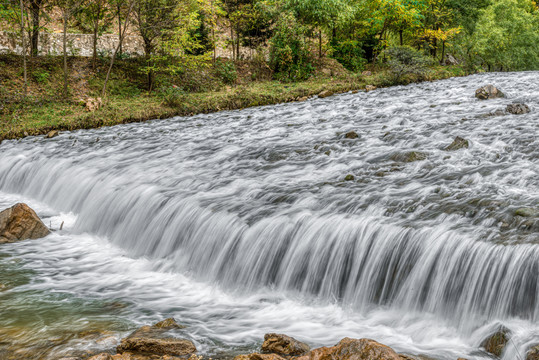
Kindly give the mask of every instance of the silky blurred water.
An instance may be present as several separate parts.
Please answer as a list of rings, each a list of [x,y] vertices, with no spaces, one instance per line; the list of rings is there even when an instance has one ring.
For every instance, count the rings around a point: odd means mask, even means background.
[[[56,358],[78,348],[112,348],[116,340],[133,328],[172,316],[188,326],[180,335],[194,340],[201,353],[217,357],[257,349],[265,332],[282,332],[307,342],[312,346],[332,345],[344,337],[370,337],[405,353],[443,359],[488,359],[480,347],[481,340],[502,323],[514,334],[503,359],[523,358],[530,345],[539,344],[539,244],[539,219],[514,215],[518,208],[539,208],[539,72],[492,73],[273,106],[64,133],[53,139],[34,137],[0,143],[0,209],[23,200],[35,208],[47,225],[59,230],[44,239],[0,246],[0,327],[9,330],[4,346],[28,347],[45,358]],[[113,335],[101,343],[84,340],[84,336],[53,342],[75,330],[109,329]],[[477,86],[493,83],[506,93],[507,98],[479,102],[473,95]],[[533,111],[525,115],[491,115],[515,101],[527,103]],[[443,150],[457,135],[469,140],[469,148],[451,152]],[[421,153],[426,159],[406,163],[411,152]],[[360,137],[349,140],[343,135],[354,130]],[[347,174],[354,175],[354,181],[343,181]]]

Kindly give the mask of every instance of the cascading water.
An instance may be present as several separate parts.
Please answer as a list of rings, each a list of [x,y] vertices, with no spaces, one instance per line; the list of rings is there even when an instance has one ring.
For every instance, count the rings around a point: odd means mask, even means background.
[[[409,354],[425,354],[438,359],[489,358],[479,347],[481,340],[501,322],[514,334],[503,358],[523,357],[528,347],[539,343],[539,238],[537,217],[514,216],[517,208],[537,209],[539,202],[539,72],[479,75],[274,106],[65,133],[55,139],[29,138],[0,144],[0,205],[5,208],[17,201],[28,201],[53,227],[66,220],[66,227],[43,240],[1,245],[4,259],[22,261],[21,268],[33,271],[33,279],[9,291],[30,297],[33,292],[58,292],[79,299],[123,300],[132,304],[118,316],[140,324],[172,315],[190,326],[185,333],[210,355],[232,346],[255,347],[265,332],[280,331],[317,345],[330,345],[345,337],[370,337]],[[493,82],[507,94],[507,98],[479,102],[472,96],[476,87]],[[493,115],[494,111],[516,101],[527,103],[533,111],[526,115]],[[470,141],[469,148],[451,152],[443,150],[458,135]],[[344,133],[353,130],[361,137],[347,140]],[[354,176],[354,181],[343,181],[347,173]],[[3,326],[16,322],[8,317]]]

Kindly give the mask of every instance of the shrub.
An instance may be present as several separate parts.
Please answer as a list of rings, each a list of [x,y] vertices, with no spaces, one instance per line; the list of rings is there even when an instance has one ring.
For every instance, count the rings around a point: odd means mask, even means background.
[[[228,84],[232,84],[236,82],[238,76],[235,64],[231,61],[225,61],[220,59],[216,62],[215,69],[216,73],[223,83]]]
[[[399,84],[407,81],[424,79],[429,74],[429,66],[433,64],[433,60],[419,51],[407,46],[397,46],[386,49],[383,53],[383,57],[386,58],[390,74],[390,81],[394,84]]]
[[[37,83],[43,84],[48,82],[50,77],[50,73],[45,71],[34,71],[32,74],[32,75],[34,79]]]
[[[309,77],[314,69],[311,63],[311,55],[305,41],[306,28],[302,25],[298,23],[294,16],[288,13],[284,13],[279,19],[276,24],[274,36],[270,40],[270,65],[275,74],[276,78],[283,81],[294,81],[303,80]]]
[[[362,47],[362,43],[354,40],[346,40],[333,44],[333,53],[332,57],[336,59],[340,63],[349,71],[358,72],[363,70],[365,65],[367,61],[364,57],[364,51]]]
[[[178,87],[173,85],[171,86],[163,86],[160,90],[160,94],[163,99],[164,103],[168,106],[173,107],[178,107],[184,102],[185,96],[185,91]]]

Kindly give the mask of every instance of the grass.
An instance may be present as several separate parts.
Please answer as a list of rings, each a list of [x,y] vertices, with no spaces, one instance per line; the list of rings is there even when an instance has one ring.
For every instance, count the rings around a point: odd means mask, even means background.
[[[316,95],[325,90],[335,93],[364,89],[366,85],[387,86],[387,77],[384,70],[374,71],[372,76],[367,77],[347,73],[336,76],[318,75],[306,81],[294,83],[282,83],[275,81],[240,81],[236,86],[227,86],[223,84],[211,84],[217,90],[193,93],[180,92],[173,102],[165,100],[162,94],[156,91],[149,93],[143,89],[144,83],[143,75],[137,73],[136,63],[131,62],[119,64],[110,83],[109,93],[104,106],[94,112],[89,112],[75,99],[98,95],[103,82],[103,71],[88,71],[87,59],[71,59],[72,75],[72,97],[67,102],[57,95],[61,92],[61,68],[55,59],[47,58],[43,61],[31,64],[31,74],[38,74],[30,79],[30,94],[25,101],[21,101],[22,82],[18,60],[12,56],[0,58],[0,106],[0,140],[20,138],[26,136],[45,134],[52,130],[69,130],[93,128],[147,120],[167,118],[180,115],[189,115],[289,102]],[[465,75],[461,67],[434,67],[427,80],[432,80]]]

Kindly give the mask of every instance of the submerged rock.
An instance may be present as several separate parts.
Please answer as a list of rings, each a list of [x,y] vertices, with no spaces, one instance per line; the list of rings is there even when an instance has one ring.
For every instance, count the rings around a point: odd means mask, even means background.
[[[161,321],[151,326],[154,328],[165,329],[171,329],[176,328],[180,329],[181,328],[185,328],[185,326],[181,325],[178,324],[174,318],[168,318],[166,319]]]
[[[488,337],[482,341],[481,345],[487,352],[499,357],[503,353],[504,349],[507,344],[509,340],[510,330],[503,326],[500,326],[496,332]]]
[[[392,160],[402,162],[412,162],[419,161],[427,159],[427,154],[421,152],[415,151],[411,151],[409,152],[396,154],[391,157]]]
[[[312,350],[306,355],[295,358],[297,360],[402,360],[401,356],[397,354],[394,350],[387,346],[370,339],[357,339],[345,338],[336,345],[332,347],[324,347]]]
[[[469,141],[459,136],[457,136],[451,144],[444,149],[447,151],[453,151],[458,150],[464,148],[468,148],[469,146]]]
[[[497,98],[501,98],[505,96],[502,91],[501,91],[494,86],[492,85],[486,85],[476,90],[475,95],[475,97],[481,100],[484,100]]]
[[[309,351],[310,351],[310,347],[306,344],[286,335],[282,334],[269,333],[264,336],[264,343],[262,344],[261,351],[267,353],[273,353],[281,355],[293,355],[291,356],[301,355]]]
[[[50,232],[33,210],[25,204],[19,203],[12,207],[0,212],[0,243],[9,243],[29,239],[38,239],[47,236]]]
[[[525,104],[519,103],[514,103],[516,104],[511,104],[507,105],[506,110],[508,113],[516,115],[525,114],[530,112],[530,111],[529,107]]]
[[[533,217],[539,214],[539,210],[538,210],[531,208],[520,208],[515,211],[515,215],[523,217]]]
[[[345,176],[344,181],[354,181],[355,179],[355,177],[353,175],[349,174]]]

